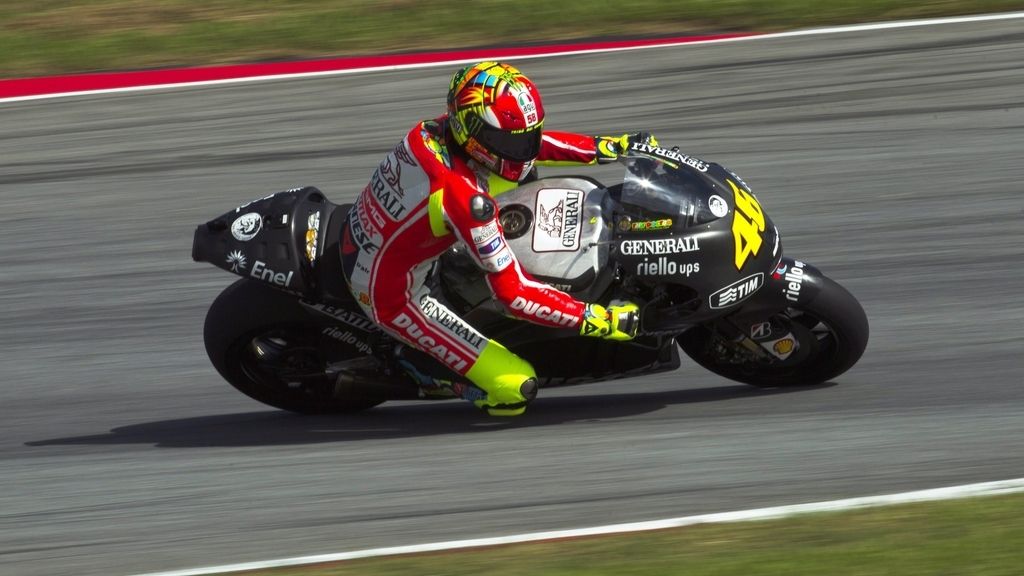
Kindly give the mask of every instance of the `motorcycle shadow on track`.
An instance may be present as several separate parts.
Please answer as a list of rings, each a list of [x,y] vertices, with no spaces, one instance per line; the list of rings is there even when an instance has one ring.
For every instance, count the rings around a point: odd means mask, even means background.
[[[304,416],[281,411],[266,411],[163,420],[114,428],[106,434],[59,438],[26,442],[26,446],[151,444],[156,447],[185,448],[271,446],[421,437],[433,435],[457,433],[481,433],[632,417],[654,412],[672,405],[696,404],[819,390],[835,385],[825,384],[796,388],[760,389],[743,386],[731,386],[658,392],[566,397],[548,397],[537,401],[524,416],[508,419],[488,417],[458,401],[405,404],[398,403],[351,415]],[[686,417],[681,415],[680,424],[685,425]]]

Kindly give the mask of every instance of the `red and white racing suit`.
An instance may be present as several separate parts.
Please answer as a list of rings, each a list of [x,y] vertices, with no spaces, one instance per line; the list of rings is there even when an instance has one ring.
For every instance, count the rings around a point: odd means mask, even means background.
[[[477,399],[477,406],[516,408],[525,404],[518,386],[535,375],[531,366],[494,341],[489,340],[431,295],[424,282],[433,261],[456,242],[462,242],[484,272],[493,294],[512,315],[535,323],[563,328],[578,328],[586,305],[561,291],[532,279],[524,271],[505,240],[492,196],[518,185],[495,175],[447,145],[446,115],[434,120],[420,123],[384,158],[351,210],[341,244],[345,272],[352,294],[372,319],[393,336],[429,354],[482,389],[488,397]],[[589,164],[596,162],[595,138],[584,135],[545,131],[538,163]]]

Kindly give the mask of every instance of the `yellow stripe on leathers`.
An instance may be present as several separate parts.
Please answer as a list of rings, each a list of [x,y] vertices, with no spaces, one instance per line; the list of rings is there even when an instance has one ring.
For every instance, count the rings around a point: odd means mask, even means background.
[[[450,231],[445,222],[443,204],[443,189],[431,193],[428,203],[428,217],[432,234],[436,237],[442,237],[450,233]]]

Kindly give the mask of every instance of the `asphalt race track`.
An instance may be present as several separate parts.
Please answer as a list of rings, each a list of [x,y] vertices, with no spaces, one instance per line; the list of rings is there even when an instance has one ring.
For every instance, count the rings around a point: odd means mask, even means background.
[[[872,322],[872,340],[862,362],[832,385],[787,392],[760,391],[719,379],[688,362],[673,375],[546,391],[525,418],[488,420],[463,403],[392,403],[355,417],[302,417],[263,407],[234,391],[216,375],[202,351],[201,327],[208,304],[234,277],[189,259],[193,227],[247,200],[298,185],[317,184],[337,202],[352,198],[377,162],[415,120],[441,112],[450,69],[432,69],[0,104],[0,572],[6,575],[127,574],[395,545],[578,527],[888,493],[1024,476],[1023,338],[1024,174],[1024,24],[1011,20],[519,61],[547,97],[548,127],[596,133],[652,129],[662,142],[730,167],[750,183],[782,232],[785,252],[818,266],[861,298]],[[586,173],[614,181],[619,169],[603,167]]]

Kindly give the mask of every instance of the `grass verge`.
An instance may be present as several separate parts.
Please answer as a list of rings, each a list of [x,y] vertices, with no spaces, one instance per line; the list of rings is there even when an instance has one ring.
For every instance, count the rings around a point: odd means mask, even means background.
[[[0,77],[6,77],[318,57],[530,43],[597,37],[694,34],[703,32],[760,31],[857,22],[1016,10],[1024,8],[1024,0],[937,0],[911,3],[904,0],[691,0],[589,0],[585,2],[552,2],[548,0],[399,0],[5,0],[0,5]]]
[[[366,559],[328,565],[246,572],[246,576],[404,576],[408,575],[569,576],[748,576],[771,575],[800,576],[1019,576],[1024,568],[1024,493],[839,512],[803,515],[781,520],[704,525],[661,531],[504,546],[464,551]],[[444,535],[425,534],[423,540],[436,539]]]

